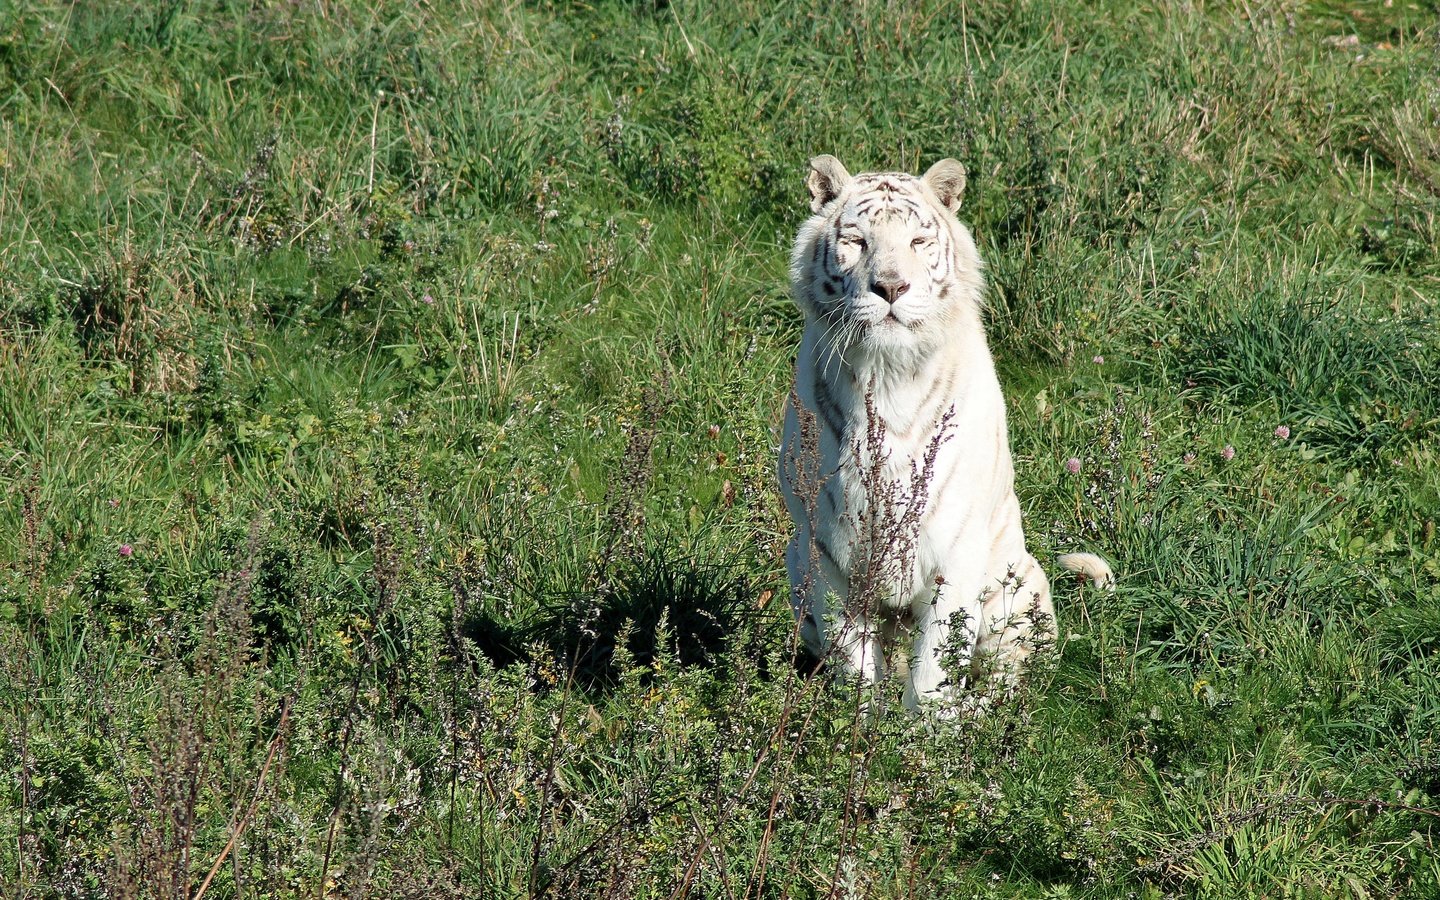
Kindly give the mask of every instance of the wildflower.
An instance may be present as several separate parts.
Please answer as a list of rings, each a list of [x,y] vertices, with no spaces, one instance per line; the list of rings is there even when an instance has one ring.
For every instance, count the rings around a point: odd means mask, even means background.
[[[1288,440],[1290,436],[1290,430],[1287,426],[1282,424],[1276,427],[1274,431],[1274,436],[1281,440]]]
[[[1182,458],[1182,462],[1187,465],[1193,463],[1197,457],[1196,453],[1193,451],[1187,451]]]
[[[112,508],[117,508],[121,505],[119,499],[112,498],[108,500],[108,505]]]
[[[1104,356],[1098,354],[1093,357],[1092,362],[1097,365],[1103,365],[1105,361]]]
[[[1066,460],[1065,465],[1066,470],[1072,475],[1077,474],[1081,471],[1082,463],[1080,459],[1075,457],[1072,457]]]
[[[435,301],[434,297],[428,292],[423,294],[421,299],[425,304],[430,305],[434,305]]]
[[[132,556],[134,551],[132,546],[127,543],[122,543],[118,550],[120,556],[129,558],[128,557]]]
[[[1222,458],[1228,461],[1234,458],[1235,454],[1235,450],[1232,445],[1227,445],[1222,449],[1221,454]]]
[[[707,434],[710,439],[717,439],[722,431],[718,424],[710,424],[707,429]]]

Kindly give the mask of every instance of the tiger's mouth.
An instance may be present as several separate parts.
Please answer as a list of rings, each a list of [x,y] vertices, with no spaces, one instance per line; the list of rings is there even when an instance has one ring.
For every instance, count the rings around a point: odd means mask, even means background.
[[[892,307],[880,316],[862,318],[862,327],[879,329],[880,328],[891,329],[895,328],[914,329],[922,323],[918,317],[901,318]]]

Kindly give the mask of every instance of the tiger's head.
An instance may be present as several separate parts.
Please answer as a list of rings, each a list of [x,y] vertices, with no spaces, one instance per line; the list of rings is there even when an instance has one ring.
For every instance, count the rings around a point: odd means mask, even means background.
[[[809,321],[822,324],[826,342],[843,354],[855,348],[882,353],[907,350],[925,352],[942,340],[960,319],[978,316],[983,290],[982,264],[969,231],[955,217],[966,182],[965,166],[950,158],[936,163],[921,178],[902,173],[865,173],[852,177],[835,157],[826,155],[811,159],[808,181],[813,215],[801,226],[791,260],[792,294]]]

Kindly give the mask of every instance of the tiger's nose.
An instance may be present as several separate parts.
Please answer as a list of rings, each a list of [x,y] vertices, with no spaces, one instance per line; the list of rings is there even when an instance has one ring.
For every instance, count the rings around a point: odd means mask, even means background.
[[[871,290],[885,299],[887,303],[893,305],[910,287],[910,283],[899,279],[877,279],[872,285]]]

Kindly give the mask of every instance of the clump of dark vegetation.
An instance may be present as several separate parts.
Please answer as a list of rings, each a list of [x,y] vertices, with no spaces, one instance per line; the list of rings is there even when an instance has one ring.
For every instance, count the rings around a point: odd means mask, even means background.
[[[663,547],[652,545],[639,557],[615,562],[617,571],[603,590],[541,599],[532,614],[519,621],[501,619],[483,610],[473,613],[463,633],[494,665],[503,666],[520,661],[536,648],[543,648],[564,666],[582,689],[594,691],[613,687],[619,681],[617,651],[640,668],[651,668],[663,654],[683,666],[717,666],[754,607],[758,592],[738,566],[666,558]]]
[[[628,563],[606,592],[598,597],[578,597],[542,606],[533,633],[536,638],[548,634],[553,651],[572,668],[582,687],[614,686],[619,676],[616,659],[617,643],[624,641],[625,653],[637,666],[651,667],[663,652],[683,666],[715,666],[721,662],[729,637],[736,635],[758,596],[747,578],[733,567],[680,564],[665,558],[658,549]]]

